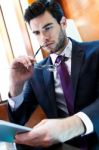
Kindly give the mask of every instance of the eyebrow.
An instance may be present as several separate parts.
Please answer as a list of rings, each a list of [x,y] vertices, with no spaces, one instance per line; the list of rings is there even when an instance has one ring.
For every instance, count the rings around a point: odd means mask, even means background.
[[[45,25],[41,28],[43,29],[51,25],[53,25],[53,23],[49,23]],[[37,31],[33,31],[33,33],[39,32]]]
[[[45,25],[44,24],[43,29],[53,24],[54,23],[49,23]]]

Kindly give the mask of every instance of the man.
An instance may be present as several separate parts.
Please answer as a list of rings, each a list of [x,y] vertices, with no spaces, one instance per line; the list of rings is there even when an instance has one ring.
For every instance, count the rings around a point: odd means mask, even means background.
[[[72,81],[73,93],[73,105],[74,109],[72,114],[69,113],[69,111],[62,87],[60,79],[56,71],[50,72],[51,71],[45,68],[40,69],[34,66],[35,59],[30,56],[22,56],[14,60],[12,64],[10,76],[10,86],[9,95],[11,99],[9,101],[9,112],[10,120],[13,122],[24,125],[26,123],[38,104],[40,105],[46,114],[49,119],[44,120],[34,127],[31,132],[26,133],[18,135],[16,135],[15,140],[16,143],[30,146],[34,149],[34,147],[45,147],[50,146],[59,142],[65,142],[75,146],[83,149],[94,150],[99,149],[99,85],[99,41],[84,43],[79,43],[67,37],[65,32],[66,26],[66,20],[60,6],[57,2],[49,3],[45,3],[41,1],[37,1],[27,8],[25,15],[25,19],[29,24],[33,34],[36,36],[39,43],[46,50],[51,54],[41,62],[38,64],[41,66],[47,66],[55,64],[57,56],[61,55],[65,55],[68,59],[64,62],[68,67],[68,71],[70,75]]]

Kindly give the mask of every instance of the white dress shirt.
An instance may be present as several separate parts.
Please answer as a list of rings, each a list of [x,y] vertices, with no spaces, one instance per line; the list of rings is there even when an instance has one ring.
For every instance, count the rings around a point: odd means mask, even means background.
[[[67,107],[63,93],[62,87],[60,81],[59,76],[58,76],[56,71],[54,71],[54,81],[55,85],[56,101],[57,107],[58,107],[64,111],[67,113],[65,114],[68,114],[68,110]],[[90,119],[86,114],[82,112],[79,112],[74,115],[77,115],[79,117],[80,117],[84,124],[86,128],[86,132],[85,135],[90,133],[93,132],[94,128],[93,129],[93,125]],[[61,55],[64,55],[69,58],[66,62],[65,62],[68,68],[69,73],[71,76],[71,58],[72,46],[72,42],[69,40],[67,45],[63,52],[62,51]],[[14,99],[8,98],[9,105],[11,106],[12,110],[14,110],[18,108],[22,103],[23,101],[23,97],[22,92],[21,94],[13,98]],[[54,53],[55,54],[50,54],[51,60],[52,58],[52,63],[54,64],[57,57],[58,56]]]

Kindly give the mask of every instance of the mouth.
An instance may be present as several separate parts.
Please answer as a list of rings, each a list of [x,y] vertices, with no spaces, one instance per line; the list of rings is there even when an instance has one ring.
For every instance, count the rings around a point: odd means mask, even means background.
[[[47,47],[53,44],[54,43],[46,43],[42,46],[45,47]]]

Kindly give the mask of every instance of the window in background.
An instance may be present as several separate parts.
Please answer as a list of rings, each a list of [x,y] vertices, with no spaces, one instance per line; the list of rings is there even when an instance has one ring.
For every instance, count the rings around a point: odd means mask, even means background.
[[[7,96],[8,84],[9,78],[8,80],[9,70],[10,66],[9,65],[11,61],[13,58],[13,54],[12,49],[9,38],[5,22],[1,7],[0,8],[0,91],[1,101],[2,99],[6,100]]]
[[[16,10],[14,6],[14,2],[11,0],[6,0],[8,1],[4,0],[1,0],[1,5],[5,21],[9,36],[12,48],[14,55],[14,57],[16,57],[20,55],[26,54],[26,50],[22,36],[22,32],[20,28],[17,16],[17,14]],[[21,19],[20,20],[21,22]]]
[[[7,97],[6,93],[7,95],[8,88],[8,84],[9,78],[8,80],[9,71],[9,67],[10,69],[6,56],[4,46],[2,43],[2,40],[0,35],[0,90],[1,96],[0,94],[1,98],[2,101],[2,99],[6,100]]]

